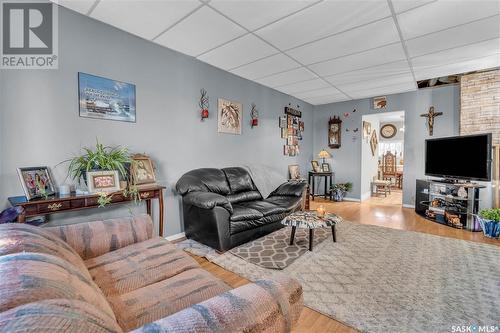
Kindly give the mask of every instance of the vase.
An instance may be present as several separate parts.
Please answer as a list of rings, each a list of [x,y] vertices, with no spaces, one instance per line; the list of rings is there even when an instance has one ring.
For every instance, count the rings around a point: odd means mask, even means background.
[[[333,190],[332,194],[333,198],[334,201],[338,202],[342,202],[344,199],[344,197],[345,193],[343,191],[339,190]]]
[[[485,236],[491,238],[495,238],[495,239],[499,238],[500,234],[500,221],[497,221],[485,219],[479,216],[476,216],[476,218],[479,222]]]

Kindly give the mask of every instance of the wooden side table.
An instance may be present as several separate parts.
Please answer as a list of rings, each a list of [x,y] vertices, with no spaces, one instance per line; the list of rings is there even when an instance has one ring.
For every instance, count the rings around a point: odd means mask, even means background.
[[[329,193],[331,188],[333,184],[334,173],[332,172],[319,172],[309,171],[308,176],[308,183],[311,189],[312,190],[310,194],[312,198],[313,202],[316,196],[322,196],[320,195],[315,193],[315,181],[317,177],[322,178],[324,178],[324,198],[327,199],[329,198]],[[329,179],[329,188],[327,184]]]
[[[28,201],[25,196],[8,197],[9,203],[13,206],[20,206],[24,208],[24,213],[18,217],[18,223],[24,223],[27,217],[46,215],[50,215],[55,213],[76,211],[86,209],[92,209],[99,208],[98,199],[98,195],[94,194],[86,195],[77,195],[73,194],[61,196],[57,194],[46,199],[35,199]],[[152,204],[153,199],[158,199],[159,221],[159,235],[163,237],[164,217],[164,205],[163,194],[164,186],[157,185],[145,186],[138,188],[140,198],[146,202],[146,206],[147,214],[151,216]],[[123,204],[133,201],[133,198],[124,195],[122,191],[113,192],[110,205]]]

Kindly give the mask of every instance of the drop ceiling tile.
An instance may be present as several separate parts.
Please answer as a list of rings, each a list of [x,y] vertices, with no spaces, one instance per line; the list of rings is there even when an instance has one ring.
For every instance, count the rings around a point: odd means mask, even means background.
[[[354,99],[369,98],[384,95],[394,94],[406,92],[411,91],[415,91],[416,87],[415,83],[411,82],[412,83],[398,84],[386,86],[382,86],[375,88],[371,88],[362,90],[354,91],[349,92],[349,95]]]
[[[412,74],[409,72],[402,74],[398,75],[382,76],[376,79],[366,80],[355,82],[343,84],[338,84],[335,86],[349,95],[351,94],[349,93],[363,90],[376,89],[380,87],[391,86],[400,84],[402,85],[411,84],[415,85]]]
[[[159,44],[175,50],[192,56],[196,56],[246,33],[244,29],[238,26],[213,10],[204,6],[153,41]]]
[[[300,64],[285,55],[280,53],[272,56],[237,68],[230,71],[233,73],[240,76],[252,80],[261,77],[267,76],[300,67]]]
[[[457,74],[498,67],[500,66],[500,53],[487,56],[450,63],[433,66],[419,66],[414,68],[415,75],[417,80],[421,80],[438,77]]]
[[[338,73],[341,73],[368,67],[396,61],[406,59],[406,57],[403,49],[401,43],[393,44],[355,54],[334,59],[310,65],[307,66],[319,75],[326,76]]]
[[[491,40],[460,47],[442,51],[422,56],[416,57],[411,59],[414,70],[415,69],[423,68],[431,66],[442,66],[454,63],[456,63],[495,54],[500,52],[500,38],[496,38]]]
[[[67,8],[80,13],[86,15],[92,7],[96,1],[97,0],[50,0],[53,2]]]
[[[408,39],[473,21],[479,19],[495,15],[500,13],[500,1],[477,1],[465,0],[463,1],[437,1],[421,7],[402,13],[398,15],[398,21],[404,38]]]
[[[404,60],[395,62],[367,68],[363,69],[324,77],[326,79],[330,82],[335,85],[342,85],[351,83],[362,82],[373,80],[377,79],[381,77],[396,76],[402,76],[402,75],[411,77],[411,70],[407,61],[408,60]]]
[[[314,79],[312,80],[304,81],[291,84],[278,87],[275,88],[275,89],[285,93],[294,95],[294,94],[329,87],[330,85],[323,80],[321,79]]]
[[[303,67],[281,73],[269,76],[256,80],[257,82],[270,87],[275,87],[313,79],[318,77],[309,70]]]
[[[500,37],[500,16],[497,16],[473,22],[468,24],[453,28],[430,34],[410,40],[406,43],[410,57],[414,57],[444,50],[490,39]]]
[[[382,0],[360,1],[338,0],[340,1],[325,1],[297,13],[263,28],[257,31],[256,33],[282,50],[288,49],[336,33],[389,16],[390,12],[387,2]]]
[[[319,105],[332,103],[344,101],[351,99],[344,95],[340,96],[341,95],[334,95],[332,96],[323,96],[307,98],[303,99],[305,101],[313,105]]]
[[[423,5],[431,3],[437,0],[392,0],[392,2],[395,12],[398,13],[412,9]]]
[[[98,20],[105,22],[118,28],[139,36],[146,39],[152,39],[195,9],[201,5],[197,0],[185,0],[181,1],[177,0],[163,1],[152,0],[132,1],[108,0],[101,0],[92,12],[90,16]]]
[[[269,56],[278,52],[276,49],[264,42],[256,36],[249,34],[244,36],[202,55],[198,59],[217,67],[227,70],[249,63],[255,60]]]
[[[212,0],[209,4],[227,16],[231,18],[249,30],[253,30],[275,21],[301,9],[316,2],[318,0],[285,0],[263,1],[241,0]]]
[[[400,41],[396,27],[392,18],[389,18],[341,33],[288,51],[287,53],[300,62],[306,65],[367,50]]]
[[[296,97],[303,99],[316,97],[329,96],[339,95],[340,96],[347,97],[337,89],[333,87],[327,87],[329,88],[324,88],[316,90],[313,90],[305,92],[295,94]]]

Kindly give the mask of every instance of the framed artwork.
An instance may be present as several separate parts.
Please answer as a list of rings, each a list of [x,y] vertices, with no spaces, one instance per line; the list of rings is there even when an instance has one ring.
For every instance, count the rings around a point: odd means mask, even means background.
[[[135,85],[88,74],[78,72],[79,108],[79,113],[80,117],[131,122],[136,122],[136,90]]]
[[[282,128],[282,129],[287,127],[287,117],[285,116],[280,116],[279,119],[279,127]]]
[[[341,147],[341,130],[342,120],[338,117],[334,116],[332,119],[331,117],[329,121],[328,140],[328,146],[333,149],[337,149]]]
[[[397,133],[397,128],[392,124],[386,124],[382,126],[380,130],[380,135],[384,138],[389,139],[394,137]]]
[[[88,171],[87,174],[87,185],[90,193],[103,192],[112,192],[120,190],[120,185],[118,171]]]
[[[219,98],[218,101],[218,132],[230,134],[241,135],[242,125],[242,104],[237,102],[230,101],[225,99]]]
[[[42,197],[46,195],[49,196],[55,194],[55,186],[49,172],[48,167],[43,166],[41,167],[26,167],[18,168],[17,171],[27,200],[29,200]]]
[[[288,137],[288,133],[287,128],[281,128],[281,138],[286,139]]]
[[[330,165],[329,163],[322,163],[322,171],[325,172],[331,172]]]
[[[312,159],[311,164],[312,168],[314,172],[321,172],[321,169],[318,162],[319,161],[313,160]]]
[[[373,100],[373,107],[374,109],[378,109],[385,108],[387,104],[386,96],[381,96],[379,97],[374,97]]]
[[[301,179],[301,177],[299,165],[289,165],[288,167],[289,175],[289,179],[293,180],[297,180]]]
[[[370,144],[372,155],[373,156],[375,156],[375,153],[378,145],[377,132],[376,130],[373,130],[372,133],[370,140]]]
[[[371,132],[371,123],[367,121],[363,121],[363,139],[369,140]]]
[[[134,162],[131,166],[131,174],[132,178],[137,185],[146,184],[153,184],[156,182],[155,171],[152,161],[149,156],[141,154],[136,154],[131,157]]]

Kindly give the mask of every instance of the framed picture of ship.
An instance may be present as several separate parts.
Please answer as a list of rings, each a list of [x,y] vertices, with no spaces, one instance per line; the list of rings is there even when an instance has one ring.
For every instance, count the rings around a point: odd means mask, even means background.
[[[136,96],[135,85],[84,73],[78,73],[79,95],[79,113],[80,117],[131,122],[136,122]]]

